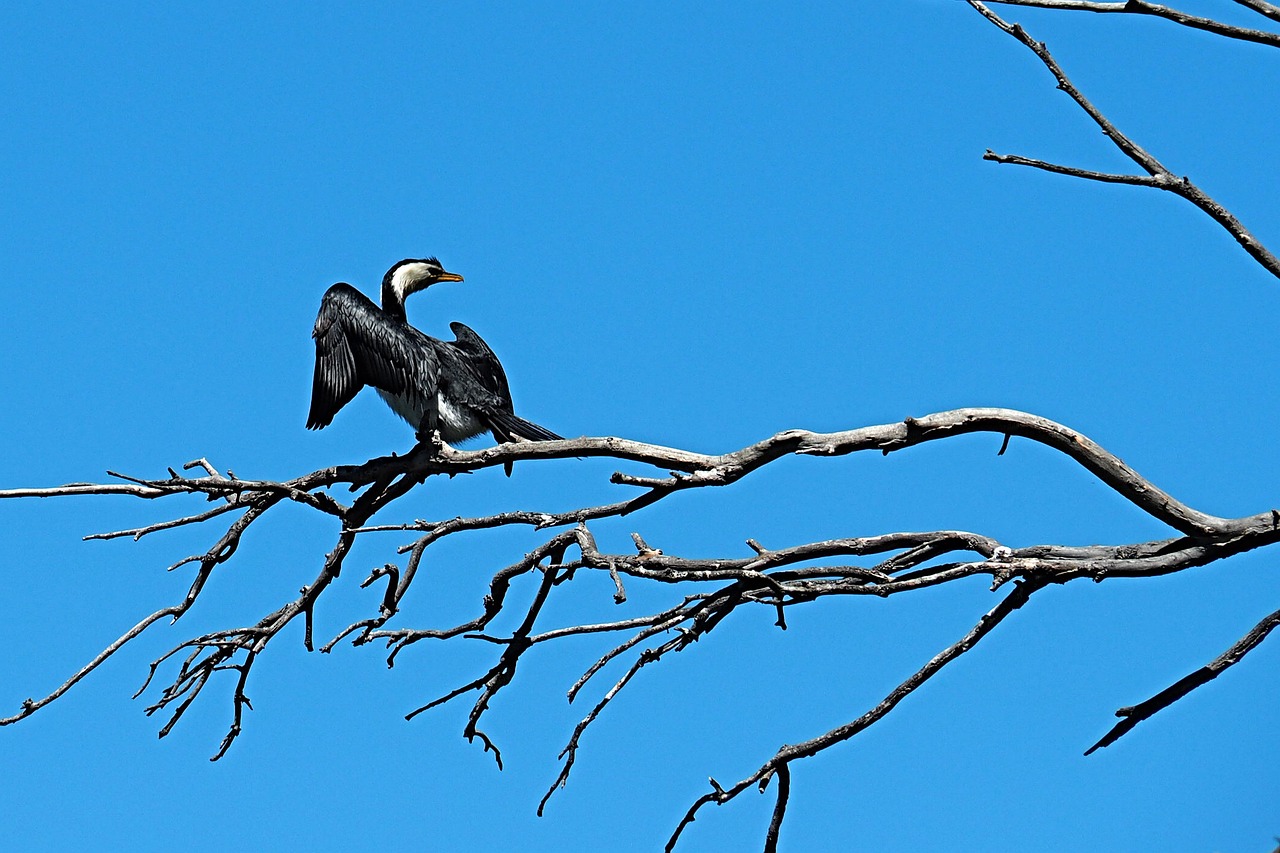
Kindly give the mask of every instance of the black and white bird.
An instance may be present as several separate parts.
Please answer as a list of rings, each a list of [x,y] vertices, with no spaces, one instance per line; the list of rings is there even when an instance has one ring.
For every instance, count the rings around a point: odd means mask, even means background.
[[[434,257],[402,260],[389,269],[382,280],[381,309],[350,284],[336,283],[325,292],[312,334],[317,348],[308,429],[322,429],[366,385],[374,387],[387,404],[414,428],[419,439],[427,438],[437,429],[445,443],[457,443],[489,431],[498,442],[558,440],[560,435],[515,415],[505,372],[493,351],[477,333],[461,323],[450,324],[456,339],[450,343],[428,336],[407,323],[405,298],[439,282],[463,282],[463,276],[446,271]]]

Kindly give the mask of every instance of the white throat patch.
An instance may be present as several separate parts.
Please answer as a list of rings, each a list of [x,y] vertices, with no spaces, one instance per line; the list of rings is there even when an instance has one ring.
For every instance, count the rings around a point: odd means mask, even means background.
[[[416,262],[399,266],[392,275],[392,287],[399,301],[403,302],[410,294],[416,290],[419,282],[430,276],[432,271],[430,266],[422,262]]]

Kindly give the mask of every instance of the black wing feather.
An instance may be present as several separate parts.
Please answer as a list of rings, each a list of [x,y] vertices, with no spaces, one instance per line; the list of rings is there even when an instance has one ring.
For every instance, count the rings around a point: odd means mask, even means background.
[[[503,368],[495,353],[474,330],[460,322],[450,322],[456,341],[445,344],[462,356],[469,373],[483,390],[470,389],[474,408],[484,417],[495,439],[500,442],[516,440],[541,441],[562,439],[558,434],[515,415],[507,378]]]
[[[513,411],[512,400],[505,372],[495,353],[477,333],[465,324],[456,321],[449,324],[455,336],[454,347],[467,355],[468,359],[482,383],[499,398],[506,411]]]
[[[421,402],[424,408],[434,403],[439,372],[435,349],[422,342],[407,324],[389,317],[368,298],[348,284],[338,283],[324,293],[312,336],[317,344],[311,405],[307,423],[307,429],[319,429],[330,424],[337,412],[350,401],[363,386],[368,385],[396,395],[404,394]]]

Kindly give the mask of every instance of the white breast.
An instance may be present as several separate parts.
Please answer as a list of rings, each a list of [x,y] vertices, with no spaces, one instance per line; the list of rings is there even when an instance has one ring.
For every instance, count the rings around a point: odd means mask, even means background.
[[[391,409],[416,429],[421,422],[425,415],[425,408],[403,394],[392,394],[382,389],[376,389],[378,393]]]
[[[457,443],[473,437],[485,431],[485,426],[475,415],[471,410],[454,406],[445,398],[441,394],[438,398],[440,429],[442,438],[449,443]]]
[[[482,433],[486,428],[480,419],[469,409],[453,406],[444,396],[437,396],[439,419],[439,427],[443,440],[451,444],[459,443]],[[378,393],[393,411],[407,422],[416,430],[422,423],[426,414],[425,407],[402,394],[394,395],[377,388]]]

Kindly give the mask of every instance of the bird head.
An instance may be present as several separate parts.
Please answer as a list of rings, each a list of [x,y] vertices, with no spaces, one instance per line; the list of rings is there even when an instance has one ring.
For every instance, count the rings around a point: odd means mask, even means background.
[[[462,276],[445,270],[435,257],[418,259],[404,259],[393,265],[384,276],[382,286],[382,301],[384,309],[402,311],[404,302],[408,295],[425,289],[439,282],[460,282],[464,280]]]

